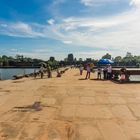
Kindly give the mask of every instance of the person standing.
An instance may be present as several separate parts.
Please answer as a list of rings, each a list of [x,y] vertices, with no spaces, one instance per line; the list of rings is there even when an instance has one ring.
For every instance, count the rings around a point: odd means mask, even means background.
[[[52,78],[52,74],[50,65],[48,64],[47,66],[48,78]]]
[[[107,67],[105,66],[103,70],[104,80],[108,79],[107,78]]]
[[[34,77],[36,80],[37,74],[36,69],[34,69]]]
[[[39,72],[40,70],[41,78],[42,79],[44,75],[44,68],[45,67],[41,66]]]
[[[90,73],[91,71],[90,64],[87,64],[86,69],[87,72],[85,80],[86,79],[90,79]]]
[[[101,81],[101,76],[102,70],[99,66],[97,74],[97,79],[100,79]]]
[[[82,75],[84,69],[82,65],[81,64],[79,69],[80,71],[80,75]]]
[[[109,63],[107,70],[107,78],[109,81],[112,77],[112,67]]]

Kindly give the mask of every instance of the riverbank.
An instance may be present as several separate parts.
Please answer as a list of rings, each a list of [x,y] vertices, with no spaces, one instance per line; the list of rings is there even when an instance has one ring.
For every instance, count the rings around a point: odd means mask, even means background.
[[[79,75],[79,69],[71,69],[64,73],[61,78],[56,78],[56,74],[53,75],[53,78],[48,79],[46,75],[43,79],[25,78],[18,80],[12,80],[0,81],[0,140],[136,140],[140,139],[140,91],[140,84],[132,84],[128,85],[123,84],[121,85],[115,84],[110,81],[84,80],[86,72],[84,72],[83,76]],[[35,102],[40,102],[39,109],[33,106]],[[95,78],[95,74],[91,74],[91,78]]]

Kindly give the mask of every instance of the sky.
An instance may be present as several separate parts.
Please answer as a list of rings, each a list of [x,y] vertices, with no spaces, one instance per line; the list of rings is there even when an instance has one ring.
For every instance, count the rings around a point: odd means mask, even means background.
[[[39,58],[46,60],[51,56],[55,56],[56,59],[60,60],[66,58],[68,53],[73,53],[75,57],[80,58],[93,58],[98,59],[105,54],[108,53],[112,54],[113,57],[120,55],[125,56],[126,52],[130,52],[134,55],[140,55],[140,0],[0,0],[0,55],[4,55],[15,56],[16,54],[20,54],[26,56],[26,57]]]

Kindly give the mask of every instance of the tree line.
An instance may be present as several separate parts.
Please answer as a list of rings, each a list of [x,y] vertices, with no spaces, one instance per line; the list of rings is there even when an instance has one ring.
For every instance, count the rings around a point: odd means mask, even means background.
[[[48,63],[51,67],[56,68],[60,66],[73,65],[77,65],[89,63],[92,63],[96,65],[96,63],[99,61],[96,59],[88,58],[85,60],[84,60],[81,58],[78,59],[74,58],[72,54],[67,56],[69,57],[63,60],[59,61],[55,60],[55,58],[54,57],[50,57],[50,59],[46,61],[39,59],[34,58],[34,59],[29,57],[25,57],[22,55],[16,55],[15,57],[3,55],[4,56],[0,56],[0,65],[1,67],[10,66],[20,67],[21,66],[39,67],[41,62]],[[121,56],[112,57],[111,54],[108,53],[101,57],[104,59],[109,59],[113,61],[114,61],[114,66],[135,66],[139,67],[140,65],[140,56],[137,56],[133,55],[129,52],[127,52],[126,56],[123,57]]]
[[[22,56],[24,55],[16,55],[15,57],[3,55],[4,56],[0,56],[0,66],[37,66],[40,62],[44,61],[40,59],[34,59],[27,57]]]
[[[107,54],[102,57],[103,58],[112,59],[110,60],[114,61],[114,64],[112,65],[119,66],[135,66],[139,67],[140,65],[140,56],[131,55],[133,54],[129,52],[128,51],[124,57],[120,56],[116,56],[115,58],[111,57],[111,55],[107,53]]]

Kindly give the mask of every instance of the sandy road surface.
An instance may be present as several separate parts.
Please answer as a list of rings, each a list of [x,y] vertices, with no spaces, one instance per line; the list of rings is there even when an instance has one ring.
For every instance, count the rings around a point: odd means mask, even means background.
[[[0,140],[140,140],[140,84],[124,84],[120,85],[107,81],[83,80],[85,73],[81,76],[79,76],[79,71],[74,69],[67,71],[61,78],[43,79],[24,79],[12,81],[13,80],[5,81],[0,81]],[[41,111],[37,111],[32,105],[37,101],[41,101],[40,110]]]

